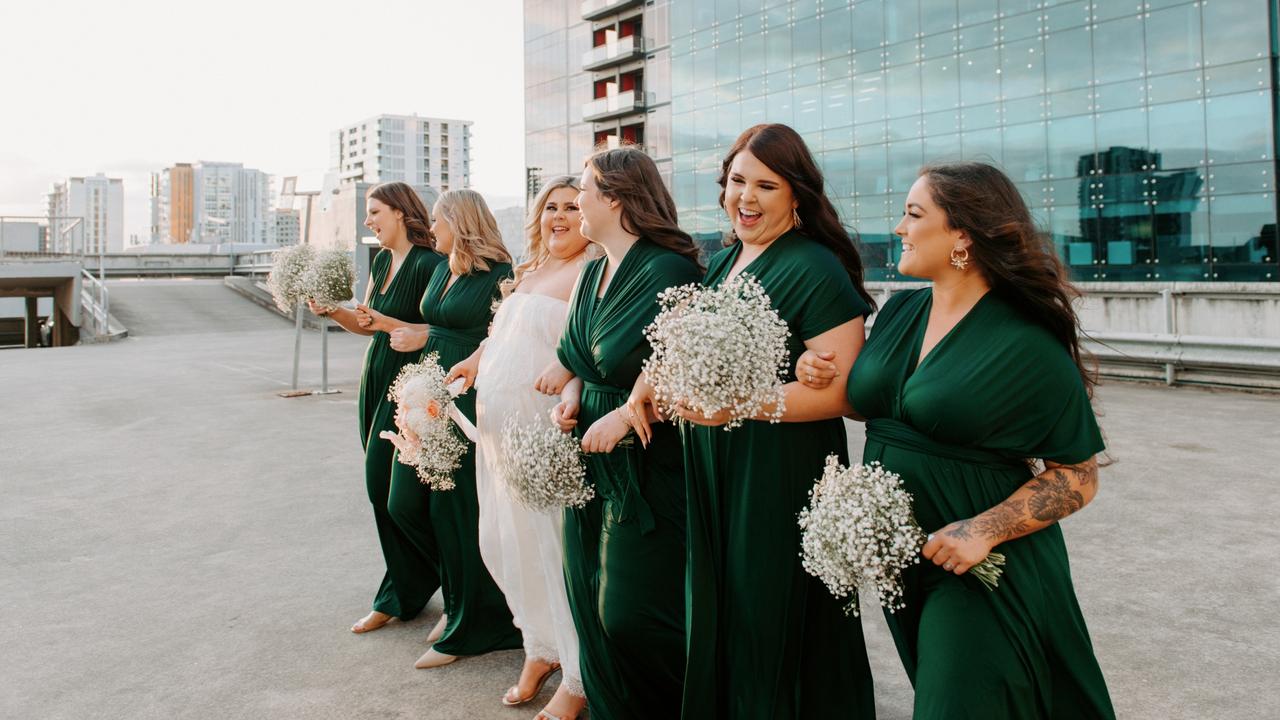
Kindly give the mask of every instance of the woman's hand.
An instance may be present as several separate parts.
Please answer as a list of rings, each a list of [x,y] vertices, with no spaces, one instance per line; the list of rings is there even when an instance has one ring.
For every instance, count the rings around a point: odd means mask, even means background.
[[[629,424],[635,432],[643,447],[647,447],[652,438],[651,421],[660,421],[666,420],[657,404],[656,394],[653,387],[647,381],[647,376],[641,372],[624,406],[623,411]]]
[[[539,377],[535,380],[534,389],[541,393],[548,395],[559,395],[567,382],[574,377],[572,372],[562,367],[558,361],[554,361],[547,366]]]
[[[389,334],[390,340],[390,347],[397,352],[411,352],[419,350],[425,346],[427,338],[427,332],[405,327],[394,328]]]
[[[362,303],[357,303],[355,307],[355,311],[357,322],[361,328],[369,330],[388,332],[395,326],[390,322],[387,316],[377,311]]]
[[[481,357],[481,350],[478,350],[467,358],[454,365],[448,372],[445,379],[445,386],[449,385],[459,377],[464,378],[464,384],[460,394],[469,390],[475,382]]]
[[[675,409],[677,415],[682,418],[694,424],[702,426],[715,427],[721,426],[727,424],[732,418],[731,411],[727,408],[714,413],[709,419],[700,411],[692,410],[682,405],[678,405]]]
[[[823,351],[806,350],[797,362],[796,371],[797,380],[804,386],[814,389],[822,389],[828,387],[837,374],[837,367],[834,363],[835,353]]]
[[[578,423],[577,416],[579,409],[579,401],[575,398],[563,398],[551,411],[551,420],[563,433],[570,433]]]
[[[318,316],[323,317],[327,316],[333,312],[333,309],[317,303],[312,298],[307,298],[306,302],[309,309],[312,313]]]
[[[946,571],[960,576],[987,558],[994,546],[989,539],[972,527],[972,520],[962,520],[950,524],[928,536],[928,540],[921,550],[922,555]]]
[[[631,427],[622,416],[622,407],[606,414],[591,425],[583,437],[581,445],[584,452],[589,453],[607,453],[612,452],[619,442],[631,431]]]

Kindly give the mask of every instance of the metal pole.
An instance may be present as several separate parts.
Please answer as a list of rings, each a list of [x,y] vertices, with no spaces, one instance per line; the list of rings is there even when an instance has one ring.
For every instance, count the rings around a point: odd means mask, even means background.
[[[295,391],[298,389],[299,366],[303,325],[303,307],[301,302],[297,302],[295,315],[296,319],[295,324],[295,348],[293,366],[291,389]]]
[[[1172,293],[1169,288],[1165,288],[1160,291],[1164,315],[1165,333],[1173,337],[1176,344],[1174,306],[1172,300]],[[1166,385],[1171,386],[1175,384],[1175,367],[1173,363],[1165,363],[1165,379]]]
[[[322,343],[322,381],[321,394],[329,394],[328,379],[328,315],[321,316],[320,328]]]

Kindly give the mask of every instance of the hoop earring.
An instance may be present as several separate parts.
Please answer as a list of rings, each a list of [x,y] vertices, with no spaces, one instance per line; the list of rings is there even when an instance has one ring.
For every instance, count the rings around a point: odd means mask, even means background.
[[[962,271],[966,269],[969,263],[969,253],[967,248],[957,247],[952,250],[950,257],[950,263],[957,269]]]
[[[796,208],[793,208],[792,217],[793,221],[793,225],[795,229],[802,229],[803,224]]]

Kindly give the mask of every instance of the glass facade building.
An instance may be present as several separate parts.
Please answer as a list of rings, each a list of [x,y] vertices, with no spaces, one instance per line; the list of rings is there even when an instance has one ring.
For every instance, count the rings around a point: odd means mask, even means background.
[[[828,193],[862,240],[870,280],[894,280],[898,248],[891,233],[919,167],[928,162],[971,158],[997,163],[1013,178],[1078,280],[1205,281],[1277,281],[1280,277],[1276,232],[1276,4],[1274,0],[1124,1],[944,0],[670,0],[669,74],[647,73],[649,90],[669,77],[669,104],[659,108],[670,128],[671,185],[686,229],[709,241],[727,228],[716,182],[719,164],[738,133],[757,122],[783,122],[803,134],[827,174]],[[592,24],[580,23],[585,38]]]

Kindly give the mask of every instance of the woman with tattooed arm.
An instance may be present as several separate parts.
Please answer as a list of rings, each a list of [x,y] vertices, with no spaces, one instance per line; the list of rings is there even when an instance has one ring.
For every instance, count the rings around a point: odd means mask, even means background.
[[[938,718],[1114,718],[1114,711],[1077,602],[1059,520],[1081,509],[1097,493],[1097,454],[1105,448],[1090,401],[1094,380],[1082,357],[1072,299],[1076,295],[1052,249],[1039,234],[1014,184],[996,168],[975,162],[926,167],[909,192],[903,219],[895,230],[902,242],[901,273],[933,281],[931,287],[897,294],[883,306],[847,380],[848,400],[867,424],[864,463],[878,461],[903,477],[919,525],[933,532],[921,551],[926,561],[904,572],[905,609],[886,616],[915,693],[915,720]],[[806,384],[820,388],[837,378],[831,354],[805,353],[796,374]],[[996,548],[1008,558],[997,589],[989,590],[966,572]],[[1044,461],[1039,473],[1029,459]]]

